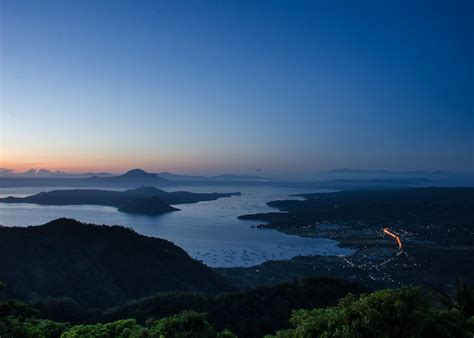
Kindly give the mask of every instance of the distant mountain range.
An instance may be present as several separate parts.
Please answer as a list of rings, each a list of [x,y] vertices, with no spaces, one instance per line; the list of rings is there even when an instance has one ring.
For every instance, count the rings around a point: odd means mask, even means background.
[[[156,174],[159,176],[165,178],[169,180],[186,180],[203,181],[207,180],[222,181],[268,181],[265,178],[257,176],[245,175],[225,174],[214,176],[197,176],[183,175],[175,174],[167,172],[161,172]]]
[[[278,186],[310,188],[322,188],[344,190],[362,189],[367,188],[375,189],[412,187],[417,186],[474,186],[474,173],[457,173],[441,171],[408,171],[368,170],[344,168],[315,174],[312,179],[275,179],[269,180],[259,176],[227,174],[212,176],[183,175],[166,172],[150,173],[140,169],[133,169],[121,175],[113,175],[106,173],[102,173],[86,177],[81,174],[73,177],[62,174],[58,176],[44,176],[24,177],[9,170],[0,168],[0,187],[50,187],[54,186],[67,187],[114,187],[137,188],[143,186],[168,187],[187,186]]]
[[[464,175],[463,173],[459,173],[443,171],[401,171],[379,170],[368,170],[360,169],[343,168],[339,169],[335,169],[321,173],[324,174],[344,174],[367,175],[384,174],[391,175]]]
[[[415,180],[417,179],[430,180],[432,185],[441,186],[470,186],[474,184],[474,173],[462,173],[443,171],[401,171],[379,170],[366,170],[360,169],[342,168],[320,173],[317,177],[318,180],[338,180],[342,179],[351,180],[391,180],[410,179]]]
[[[0,177],[21,178],[84,178],[96,176],[99,177],[106,177],[115,176],[114,174],[106,172],[96,172],[74,173],[69,173],[62,171],[53,171],[46,169],[30,169],[24,172],[15,172],[14,170],[5,168],[0,168]]]
[[[263,181],[267,179],[258,176],[244,175],[225,174],[214,176],[200,176],[176,174],[168,172],[150,173],[138,168],[130,170],[121,175],[117,175],[106,172],[69,173],[61,171],[52,171],[45,169],[31,169],[25,172],[17,173],[10,169],[4,168],[0,168],[0,177],[5,178],[95,178],[108,178],[118,180],[154,180],[161,179],[177,181],[178,180],[182,181],[193,180],[198,181],[215,180],[238,181]]]
[[[88,179],[96,181],[99,183],[105,183],[114,185],[114,183],[121,184],[130,184],[149,185],[153,185],[158,183],[167,181],[167,179],[161,177],[154,173],[149,173],[141,169],[133,169],[128,171],[122,175],[106,177],[102,177],[94,176]]]

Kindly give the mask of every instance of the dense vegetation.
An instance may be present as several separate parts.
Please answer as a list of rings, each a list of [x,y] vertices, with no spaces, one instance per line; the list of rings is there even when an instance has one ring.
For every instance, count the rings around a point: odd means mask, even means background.
[[[365,290],[356,284],[334,279],[306,279],[297,282],[285,283],[269,287],[262,287],[235,293],[211,296],[192,294],[178,294],[156,295],[139,300],[108,310],[104,314],[104,319],[108,321],[120,318],[135,318],[142,322],[149,317],[159,317],[167,316],[186,310],[191,310],[207,313],[208,321],[217,328],[222,330],[227,328],[241,337],[261,337],[265,334],[283,328],[287,327],[292,309],[308,309],[316,307],[324,307],[336,304],[337,300],[348,293],[359,294]]]
[[[295,328],[287,330],[279,331],[273,338],[306,337],[332,337],[351,338],[355,337],[374,338],[424,337],[441,338],[472,337],[474,330],[474,317],[465,317],[459,309],[436,310],[428,304],[418,289],[412,288],[384,290],[357,297],[350,295],[345,296],[336,307],[295,311],[292,316],[291,321]],[[470,298],[470,302],[474,303],[474,298]]]
[[[207,313],[207,319],[212,325],[220,330],[228,329],[242,337],[260,337],[267,333],[290,327],[288,323],[292,309],[306,309],[335,305],[338,299],[349,293],[358,294],[366,290],[356,284],[334,279],[307,279],[273,286],[217,295],[210,295],[199,293],[186,293],[178,292],[157,294],[144,298],[131,301],[126,304],[103,310],[84,308],[69,298],[36,297],[29,302],[30,306],[38,311],[39,318],[52,320],[56,322],[69,322],[73,324],[105,322],[112,322],[125,318],[131,318],[142,324],[149,318],[162,318],[190,310],[202,313]]]
[[[169,317],[163,318],[158,320],[150,319],[143,325],[138,324],[135,319],[125,319],[107,323],[86,324],[72,325],[65,323],[33,318],[34,311],[22,303],[10,304],[0,304],[0,311],[2,311],[0,318],[0,337],[10,337],[53,338],[60,337],[65,338],[96,337],[100,338],[133,337],[137,338],[156,337],[156,338],[167,337],[194,338],[194,337],[211,338],[227,338],[236,337],[230,331],[226,330],[219,332],[206,321],[205,315],[193,312],[185,312]],[[22,310],[18,311],[17,307],[22,307]]]
[[[171,291],[187,291],[216,292],[227,291],[232,289],[222,277],[203,264],[191,258],[185,251],[166,240],[142,236],[127,228],[116,226],[100,226],[85,224],[69,219],[59,219],[43,225],[24,228],[0,227],[0,279],[6,282],[12,295],[22,299],[28,299],[33,294],[44,296],[62,297],[68,296],[85,305],[102,307],[115,305],[130,299],[146,296],[156,292]]]
[[[348,294],[335,306],[293,311],[291,322],[295,328],[280,330],[287,324],[282,321],[275,337],[351,337],[371,338],[428,337],[432,338],[443,337],[471,337],[474,332],[474,319],[472,310],[474,302],[474,289],[465,285],[452,299],[451,305],[443,308],[431,305],[419,289],[411,288],[384,290],[358,296]],[[0,302],[0,336],[5,337],[159,337],[235,337],[230,331],[216,329],[204,314],[186,311],[162,318],[149,318],[144,322],[130,318],[91,324],[73,324],[42,319],[38,318],[38,311],[20,302],[14,301]],[[260,312],[254,312],[249,307],[248,318],[253,317],[256,324],[262,316]],[[241,337],[261,336],[252,330],[249,335],[242,333]],[[234,322],[241,322],[243,318],[235,317]],[[266,304],[271,316],[271,304]],[[231,302],[228,306],[236,305]],[[273,333],[273,329],[266,333]],[[224,321],[219,325],[225,325]]]
[[[133,319],[119,320],[114,322],[102,324],[103,323],[84,325],[76,325],[64,331],[61,336],[63,338],[97,337],[108,337],[112,338],[119,337],[169,337],[192,338],[198,337],[203,338],[231,338],[236,336],[227,330],[219,332],[206,321],[204,314],[192,312],[183,312],[183,313],[173,316],[157,320],[148,320],[145,325],[140,325]]]
[[[56,190],[48,192],[43,192],[33,195],[25,197],[12,197],[0,198],[0,203],[31,203],[43,205],[81,205],[85,204],[109,206],[115,207],[124,212],[151,214],[158,214],[173,211],[178,209],[170,207],[169,204],[186,204],[214,200],[225,197],[229,197],[241,193],[195,193],[183,191],[169,192],[152,187],[143,187],[124,191],[113,191],[89,189]]]

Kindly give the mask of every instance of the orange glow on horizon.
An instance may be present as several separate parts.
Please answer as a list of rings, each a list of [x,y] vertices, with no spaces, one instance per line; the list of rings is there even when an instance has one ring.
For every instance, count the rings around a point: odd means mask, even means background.
[[[218,174],[228,172],[252,172],[245,165],[240,167],[232,162],[222,161],[218,158],[203,158],[187,156],[172,156],[162,155],[151,158],[144,156],[112,156],[107,157],[103,156],[80,156],[79,154],[63,155],[49,155],[39,156],[26,153],[10,153],[6,154],[0,150],[0,168],[4,168],[12,170],[16,173],[22,173],[31,169],[44,169],[52,171],[61,171],[74,174],[88,172],[107,172],[115,174],[120,174],[135,168],[140,168],[149,172],[173,172],[179,174],[198,174],[196,175]]]
[[[23,151],[7,152],[0,147],[0,168],[4,168],[12,170],[16,173],[21,173],[31,169],[46,169],[52,171],[62,171],[70,173],[97,172],[107,172],[119,174],[134,168],[140,168],[150,172],[165,171],[180,171],[185,170],[192,171],[201,169],[203,166],[197,159],[166,155],[150,156],[146,156],[141,154],[125,155],[119,155],[111,154],[107,157],[100,154],[90,154],[86,155],[71,151],[70,154],[61,153],[57,154],[44,153],[39,156],[37,152]]]

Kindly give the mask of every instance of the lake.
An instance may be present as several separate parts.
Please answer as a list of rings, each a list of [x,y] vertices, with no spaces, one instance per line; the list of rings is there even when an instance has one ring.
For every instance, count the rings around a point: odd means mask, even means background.
[[[23,226],[43,224],[59,217],[74,218],[81,221],[95,224],[120,225],[132,228],[140,234],[167,239],[186,250],[193,257],[212,267],[252,266],[270,260],[288,259],[300,255],[348,255],[352,253],[351,249],[338,247],[336,241],[320,238],[306,238],[285,234],[269,229],[259,229],[254,226],[263,223],[259,221],[237,220],[238,215],[253,213],[276,211],[265,204],[272,200],[296,198],[289,195],[298,193],[323,192],[323,190],[313,189],[309,190],[277,187],[254,187],[212,186],[202,187],[189,186],[191,187],[168,188],[163,190],[172,191],[179,190],[197,192],[235,192],[240,191],[242,195],[194,204],[176,205],[182,210],[158,216],[148,216],[122,213],[111,207],[87,205],[67,206],[44,206],[32,204],[8,204],[0,203],[0,224],[7,226]],[[32,188],[0,188],[0,197],[12,196],[23,197],[43,191],[66,189],[69,187],[51,187],[45,188],[36,187]],[[125,190],[123,189],[108,189],[106,190]]]

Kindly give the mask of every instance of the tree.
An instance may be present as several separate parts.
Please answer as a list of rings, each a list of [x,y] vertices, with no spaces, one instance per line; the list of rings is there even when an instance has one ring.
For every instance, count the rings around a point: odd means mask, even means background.
[[[316,337],[365,338],[434,337],[469,337],[473,329],[459,311],[447,311],[441,312],[433,310],[426,302],[417,288],[405,288],[393,290],[384,290],[356,297],[349,295],[343,298],[337,306],[320,309],[294,311],[290,322],[296,327],[290,330],[280,331],[273,337]]]
[[[450,309],[455,309],[460,312],[467,318],[474,316],[474,287],[466,284],[461,277],[458,282],[457,288],[454,295],[452,297],[446,292],[442,290],[437,290],[441,297],[440,301]]]
[[[157,320],[152,319],[148,320],[146,326],[138,325],[135,319],[126,319],[104,324],[100,323],[96,324],[82,325],[76,325],[66,331],[62,334],[61,338],[76,338],[83,337],[106,338],[143,338],[147,337],[154,338],[159,338],[163,337],[170,338],[192,338],[196,337],[205,338],[236,338],[231,332],[226,330],[221,332],[216,331],[214,327],[207,322],[204,314],[193,312],[184,312],[177,315]]]
[[[147,337],[144,334],[144,330],[141,326],[137,324],[135,319],[124,319],[126,320],[121,320],[110,323],[102,324],[102,323],[86,325],[78,325],[74,326],[62,334],[61,338],[72,338],[87,337],[108,338],[143,337]]]
[[[48,338],[59,338],[63,332],[67,329],[68,325],[65,323],[60,323],[48,320],[26,319],[19,317],[8,316],[6,317],[0,318],[0,336],[3,337]]]
[[[184,338],[192,338],[196,337],[205,338],[229,338],[236,337],[231,332],[226,330],[222,332],[216,331],[214,327],[206,321],[205,314],[194,312],[183,312],[183,313],[158,320],[153,320],[146,322],[149,326],[148,333],[150,337]]]

